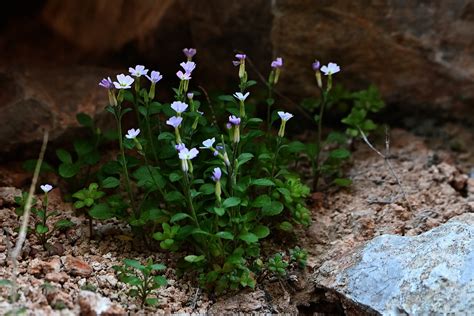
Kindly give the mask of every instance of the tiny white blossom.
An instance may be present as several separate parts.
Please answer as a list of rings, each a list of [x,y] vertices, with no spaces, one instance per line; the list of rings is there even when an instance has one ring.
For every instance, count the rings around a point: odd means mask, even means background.
[[[215,142],[215,138],[211,138],[213,139],[208,139],[204,141],[203,141],[202,145],[203,143],[204,148],[211,148]]]
[[[141,75],[146,76],[148,72],[148,69],[144,68],[146,67],[142,65],[136,65],[135,68],[129,67],[129,71],[132,76],[137,77],[137,78],[143,76]]]
[[[172,103],[171,104],[171,108],[179,114],[183,113],[188,108],[188,104],[185,103],[180,101],[176,101]]]
[[[287,121],[293,117],[293,114],[287,112],[279,111],[277,112],[280,117],[283,121]]]
[[[333,63],[330,62],[326,67],[326,65],[321,67],[321,71],[326,75],[332,75],[337,73],[340,71],[340,67],[337,64]]]
[[[241,101],[245,101],[248,96],[249,96],[249,92],[245,93],[247,94],[243,94],[240,92],[235,92],[233,96],[237,99]]]
[[[127,135],[125,137],[128,139],[135,139],[140,133],[140,129],[136,129],[136,130],[132,128],[133,129],[128,130]]]
[[[198,155],[199,151],[195,148],[189,149],[185,148],[179,151],[179,158],[182,160],[190,160],[194,158]]]
[[[131,88],[131,84],[135,81],[134,80],[131,76],[122,74],[118,74],[120,75],[117,75],[117,81],[113,83],[116,89],[127,89]]]
[[[45,184],[40,186],[41,190],[45,193],[47,193],[53,189],[53,186],[49,184]]]

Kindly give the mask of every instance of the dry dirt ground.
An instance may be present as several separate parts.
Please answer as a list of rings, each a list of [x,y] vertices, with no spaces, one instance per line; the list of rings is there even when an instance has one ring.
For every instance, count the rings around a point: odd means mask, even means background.
[[[63,203],[59,189],[55,189],[51,195],[51,206],[61,210],[63,217],[71,218],[77,225],[74,229],[53,237],[52,242],[55,246],[51,253],[46,253],[32,237],[27,240],[20,263],[18,283],[21,289],[19,302],[33,315],[95,315],[87,310],[97,300],[102,303],[107,315],[133,314],[210,313],[217,315],[234,312],[253,313],[283,313],[309,315],[316,313],[331,314],[341,314],[342,310],[336,299],[319,290],[311,281],[311,275],[325,260],[341,255],[350,249],[381,234],[416,235],[435,227],[460,214],[474,211],[474,175],[470,175],[472,164],[472,153],[465,149],[455,152],[403,130],[393,130],[391,134],[391,162],[403,185],[406,195],[401,194],[401,189],[386,167],[384,161],[361,142],[357,143],[352,163],[347,173],[354,183],[350,188],[313,194],[308,202],[312,209],[313,224],[308,228],[298,232],[299,244],[309,251],[308,268],[303,272],[293,270],[287,280],[267,279],[254,291],[246,291],[218,298],[202,292],[193,281],[193,276],[186,275],[178,277],[173,264],[181,254],[171,254],[159,251],[147,251],[124,236],[131,234],[126,226],[113,221],[96,224],[96,238],[90,240],[87,236],[88,227],[83,217],[76,215],[70,205]],[[170,285],[158,291],[160,303],[158,307],[140,310],[138,302],[126,296],[126,286],[119,282],[112,268],[124,258],[143,260],[150,257],[168,267],[165,273]],[[11,267],[7,260],[6,231],[14,239],[18,221],[14,212],[13,197],[21,192],[13,186],[27,178],[11,168],[5,168],[0,171],[0,182],[4,187],[0,189],[0,219],[3,229],[0,235],[0,278],[9,278]],[[6,299],[6,289],[1,290],[0,314],[4,314],[10,306]],[[291,240],[287,242],[278,242],[276,248],[284,249],[295,241]],[[467,132],[467,142],[472,141],[472,133]],[[92,289],[96,294],[81,291],[81,289]],[[107,297],[111,302],[103,302],[100,297]]]

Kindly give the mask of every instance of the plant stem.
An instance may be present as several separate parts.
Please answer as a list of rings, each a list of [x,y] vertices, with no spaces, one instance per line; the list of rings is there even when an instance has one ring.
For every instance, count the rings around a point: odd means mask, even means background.
[[[134,213],[137,217],[137,219],[139,215],[135,206],[134,198],[131,189],[129,176],[125,157],[125,153],[123,143],[122,127],[121,120],[121,110],[120,106],[117,106],[115,114],[117,124],[119,140],[120,152],[122,161],[123,171],[125,178],[125,182],[126,188],[130,201],[131,206]]]
[[[321,102],[319,115],[318,122],[318,133],[316,145],[316,156],[313,161],[313,191],[317,190],[320,174],[320,158],[322,138],[322,126],[324,111],[326,105],[327,97],[327,93],[323,91],[322,92],[322,100]]]
[[[191,193],[190,182],[189,183],[188,173],[186,172],[184,172],[184,179],[185,185],[186,195],[188,202],[189,205],[188,205],[192,216],[198,228],[200,229],[199,221],[198,220],[193,204]]]
[[[267,108],[267,133],[269,136],[271,129],[271,106],[273,106],[269,103],[270,101],[273,97],[273,85],[269,83],[268,85],[268,89]]]

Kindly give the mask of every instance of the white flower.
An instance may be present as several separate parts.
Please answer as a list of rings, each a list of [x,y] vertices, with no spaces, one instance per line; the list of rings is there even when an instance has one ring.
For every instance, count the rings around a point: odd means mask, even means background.
[[[190,80],[191,78],[190,73],[183,73],[182,71],[178,71],[176,74],[180,80]]]
[[[174,116],[172,117],[166,121],[166,124],[174,127],[175,128],[179,127],[183,119],[182,117],[178,117]]]
[[[132,76],[137,77],[137,78],[143,76],[141,75],[146,76],[148,72],[148,69],[145,69],[145,66],[141,65],[136,65],[135,68],[129,67],[129,71]]]
[[[331,75],[335,74],[340,71],[340,67],[337,64],[333,63],[329,63],[326,67],[326,65],[321,67],[321,71],[326,75]]]
[[[190,75],[195,68],[196,68],[196,64],[195,63],[191,61],[186,61],[188,62],[182,62],[180,65],[186,73]]]
[[[287,121],[293,117],[293,114],[287,112],[279,111],[277,112],[281,119],[286,122]]]
[[[199,151],[195,148],[193,148],[189,150],[187,148],[183,148],[185,149],[180,150],[179,154],[179,158],[182,160],[190,160],[194,158],[198,155]]]
[[[122,74],[118,74],[120,75],[117,75],[117,81],[113,83],[116,89],[127,89],[131,88],[131,84],[135,81],[134,80],[131,76]]]
[[[208,149],[212,147],[215,142],[215,138],[211,138],[213,139],[208,139],[202,142],[202,143],[204,147],[202,148],[206,148]]]
[[[49,184],[45,184],[40,186],[41,190],[45,193],[47,193],[53,189],[53,186]]]
[[[128,139],[135,139],[140,133],[140,129],[136,129],[136,130],[132,128],[133,129],[128,130],[128,132],[126,136],[124,136]]]
[[[243,94],[240,92],[235,92],[233,96],[237,99],[243,102],[243,100],[244,102],[249,95],[249,92],[245,93],[247,94]]]
[[[189,106],[185,103],[180,101],[176,101],[171,104],[171,108],[179,114],[183,113],[188,107]]]

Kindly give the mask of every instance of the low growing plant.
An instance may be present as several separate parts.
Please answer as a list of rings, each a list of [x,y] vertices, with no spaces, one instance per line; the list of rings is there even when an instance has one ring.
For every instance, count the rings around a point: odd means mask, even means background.
[[[32,206],[31,210],[34,220],[34,225],[28,230],[37,237],[45,250],[47,250],[48,242],[49,239],[56,230],[60,230],[67,229],[75,225],[67,219],[53,220],[60,213],[56,211],[50,212],[48,209],[48,193],[52,190],[52,186],[48,184],[40,185],[41,190],[44,192],[42,203],[42,207],[38,209]],[[16,209],[16,213],[19,217],[23,215],[25,205],[27,197],[27,193],[23,193],[21,197],[16,197],[15,200],[18,205]],[[33,198],[33,205],[36,205],[37,200]]]
[[[156,305],[158,302],[158,298],[154,297],[150,297],[156,289],[167,285],[167,279],[161,275],[156,275],[156,272],[165,270],[166,266],[162,264],[153,263],[152,259],[149,259],[144,266],[139,261],[130,259],[123,259],[123,265],[113,267],[117,272],[120,281],[130,286],[131,288],[128,293],[129,296],[139,298],[141,302],[141,309],[145,304],[150,305]]]

